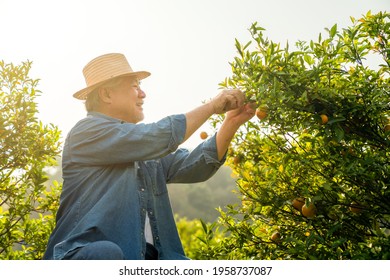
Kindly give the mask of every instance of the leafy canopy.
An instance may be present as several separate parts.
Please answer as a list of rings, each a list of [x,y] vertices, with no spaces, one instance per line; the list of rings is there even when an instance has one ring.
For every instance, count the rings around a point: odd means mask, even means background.
[[[220,210],[220,224],[227,227],[226,238],[218,245],[208,248],[205,253],[213,258],[234,259],[390,259],[390,161],[390,89],[389,85],[390,49],[390,14],[383,12],[376,14],[369,12],[360,19],[351,18],[352,25],[340,30],[336,24],[326,30],[326,36],[319,34],[318,39],[308,42],[298,41],[293,49],[287,44],[283,47],[264,36],[265,29],[254,23],[250,29],[252,40],[244,45],[236,40],[238,55],[231,63],[232,75],[222,83],[222,87],[239,87],[246,93],[248,102],[256,102],[263,115],[247,123],[237,135],[230,152],[228,162],[238,176],[237,184],[241,194],[241,205],[230,206],[227,211]],[[221,123],[221,117],[212,120],[215,127]]]
[[[36,89],[39,81],[29,78],[29,72],[31,65],[30,61],[19,65],[7,64],[0,60],[0,259],[40,259],[45,251],[46,243],[54,224],[54,214],[57,210],[60,185],[54,182],[50,190],[45,183],[48,178],[44,168],[57,164],[55,159],[59,152],[59,139],[60,133],[54,125],[44,125],[35,117],[38,112],[35,98],[40,92]]]

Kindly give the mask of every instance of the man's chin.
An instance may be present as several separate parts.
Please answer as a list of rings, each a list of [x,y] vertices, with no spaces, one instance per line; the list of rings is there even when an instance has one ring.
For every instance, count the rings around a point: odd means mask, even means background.
[[[143,113],[139,115],[137,119],[136,123],[138,123],[144,120],[144,114]]]

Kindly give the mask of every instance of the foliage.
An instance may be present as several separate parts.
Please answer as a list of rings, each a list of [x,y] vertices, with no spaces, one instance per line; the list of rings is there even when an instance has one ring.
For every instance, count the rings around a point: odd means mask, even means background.
[[[59,151],[59,130],[52,125],[44,125],[35,118],[38,112],[35,99],[39,92],[36,88],[39,81],[28,78],[31,62],[26,62],[19,65],[7,64],[0,60],[0,206],[0,259],[40,259],[44,253],[47,240],[54,224],[54,214],[58,206],[59,185],[55,181],[49,191],[46,186],[47,177],[44,171],[45,167],[56,164],[55,158]]]
[[[220,223],[227,227],[228,236],[214,248],[215,256],[226,259],[390,259],[390,161],[390,74],[390,14],[383,12],[376,14],[369,12],[360,19],[351,18],[352,25],[341,30],[335,25],[328,29],[326,38],[320,33],[317,40],[308,42],[298,41],[293,51],[287,43],[284,48],[265,37],[263,28],[254,23],[250,29],[252,40],[244,45],[236,41],[238,55],[231,64],[233,75],[222,83],[222,87],[238,87],[245,91],[249,102],[253,101],[268,114],[263,120],[254,118],[238,133],[230,151],[229,164],[239,176],[237,183],[243,199],[239,206],[229,206],[228,211],[221,211]],[[295,204],[294,198],[303,198],[304,206]],[[305,208],[311,206],[315,212],[308,214]],[[213,126],[218,126],[221,118],[213,120]]]
[[[212,223],[207,223],[202,220],[189,220],[186,218],[180,218],[176,215],[176,223],[183,247],[187,257],[191,259],[200,260],[210,260],[216,258],[214,248],[217,247],[219,242],[223,240],[224,236],[223,232],[219,230],[216,222]]]

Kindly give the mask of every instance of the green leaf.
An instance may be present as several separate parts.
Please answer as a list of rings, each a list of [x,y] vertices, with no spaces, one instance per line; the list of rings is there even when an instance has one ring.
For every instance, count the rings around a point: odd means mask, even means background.
[[[332,37],[332,38],[336,35],[337,31],[337,24],[333,25],[333,26],[330,30],[330,37]]]
[[[338,125],[335,128],[335,130],[337,141],[339,141],[339,142],[343,140],[345,135],[345,133],[343,129]]]
[[[307,54],[304,54],[304,59],[309,65],[313,65],[314,64],[314,60],[311,55]]]
[[[252,42],[253,41],[249,41],[243,48],[243,50],[246,50]]]
[[[335,118],[331,118],[328,122],[328,125],[340,122],[343,122],[347,119],[344,117],[333,117]]]
[[[201,219],[200,220],[204,233],[205,231],[206,235],[208,232],[208,228],[205,222]]]

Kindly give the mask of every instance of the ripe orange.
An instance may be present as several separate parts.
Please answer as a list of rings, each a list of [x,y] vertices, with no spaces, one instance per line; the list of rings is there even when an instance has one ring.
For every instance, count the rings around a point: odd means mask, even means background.
[[[295,198],[292,202],[292,206],[296,209],[300,211],[301,211],[302,207],[305,203],[305,202],[304,198],[298,197],[299,198]]]
[[[326,124],[328,121],[329,120],[327,115],[323,114],[319,117],[321,117],[322,124]]]
[[[241,163],[242,159],[242,156],[238,155],[234,157],[233,162],[235,165],[239,165],[237,164]]]
[[[311,219],[311,218],[315,217],[316,213],[316,208],[314,204],[312,203],[311,203],[307,206],[305,203],[302,207],[301,212],[302,210],[302,215],[306,217],[307,218]]]
[[[358,205],[360,204],[356,202],[352,202],[350,205],[349,210],[354,213],[360,213],[362,210],[361,205]]]
[[[271,240],[275,242],[279,242],[281,237],[281,236],[279,232],[274,232],[271,236]]]
[[[268,113],[266,108],[262,107],[261,108],[257,108],[256,111],[256,115],[258,118],[258,119],[262,120],[267,117]]]
[[[207,132],[203,131],[200,133],[200,138],[204,140],[207,139],[208,135]]]

